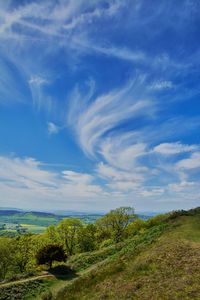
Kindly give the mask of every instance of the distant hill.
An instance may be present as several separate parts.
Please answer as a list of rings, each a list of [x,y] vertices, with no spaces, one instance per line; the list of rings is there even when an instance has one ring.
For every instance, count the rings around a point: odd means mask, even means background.
[[[0,210],[0,216],[12,216],[17,214],[19,212],[15,210]]]
[[[93,223],[98,219],[102,217],[102,215],[98,214],[82,214],[84,215],[73,213],[75,214],[64,215],[66,214],[60,215],[48,212],[29,211],[9,210],[4,209],[0,209],[0,223],[8,223],[33,225],[42,226],[46,227],[53,224],[53,225],[57,225],[62,219],[69,218],[73,218],[75,217],[81,220],[86,224]]]
[[[51,224],[56,225],[63,219],[67,218],[71,218],[75,217],[81,220],[86,224],[90,223],[94,223],[95,221],[103,216],[103,214],[93,213],[95,214],[89,213],[84,213],[73,211],[63,211],[62,215],[60,210],[59,212],[61,213],[46,212],[36,211],[28,211],[16,209],[10,209],[0,208],[0,223],[17,223],[21,224],[21,223],[29,225],[46,226],[44,227],[51,225]],[[141,214],[137,216],[143,220],[147,220],[152,217],[151,214],[147,215]]]

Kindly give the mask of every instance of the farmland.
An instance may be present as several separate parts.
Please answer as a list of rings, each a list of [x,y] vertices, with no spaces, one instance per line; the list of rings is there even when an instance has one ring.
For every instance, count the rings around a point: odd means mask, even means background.
[[[19,234],[24,234],[22,233],[29,232],[39,234],[45,231],[46,228],[50,225],[57,225],[62,220],[66,218],[72,218],[76,217],[81,220],[85,224],[95,223],[94,222],[103,216],[99,214],[94,215],[90,214],[86,215],[87,214],[81,215],[60,215],[51,213],[43,212],[28,212],[13,210],[0,210],[0,236],[6,235],[10,237],[13,237]]]

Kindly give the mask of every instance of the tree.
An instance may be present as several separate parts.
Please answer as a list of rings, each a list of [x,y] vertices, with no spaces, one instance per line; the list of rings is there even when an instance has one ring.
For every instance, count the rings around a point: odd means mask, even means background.
[[[13,249],[12,244],[13,244],[12,239],[11,239],[7,237],[0,237],[0,280],[6,279],[5,278],[6,276],[9,271],[9,269],[13,267],[13,260],[12,253]]]
[[[57,243],[58,243],[58,235],[57,233],[54,225],[49,225],[51,226],[47,227],[45,233],[44,231],[44,235],[48,238],[50,242]]]
[[[97,229],[95,225],[93,224],[88,224],[88,225],[81,228],[78,234],[78,245],[81,252],[86,252],[95,250],[96,246],[96,240],[95,236]]]
[[[24,272],[32,256],[32,252],[33,248],[32,239],[34,235],[31,233],[26,233],[24,234],[16,237],[15,240],[16,245],[15,248],[15,263],[19,269],[20,272]]]
[[[129,224],[127,230],[128,228],[128,234],[129,236],[133,236],[137,234],[141,229],[145,228],[146,224],[146,222],[145,221],[141,219],[138,219],[134,221]]]
[[[62,246],[58,244],[49,244],[40,248],[37,252],[35,256],[36,257],[36,261],[38,265],[45,264],[49,264],[49,267],[51,270],[52,266],[52,262],[55,261],[60,261],[58,262],[66,261],[67,256],[66,255]]]
[[[106,228],[109,233],[110,233],[112,237],[117,243],[121,240],[126,236],[126,230],[129,223],[136,219],[137,215],[134,212],[134,208],[128,207],[121,207],[114,210],[112,210],[108,213],[102,218],[96,222],[97,226],[100,227]]]
[[[59,234],[61,240],[66,248],[66,249],[70,256],[71,255],[74,253],[74,250],[78,243],[78,233],[79,231],[82,227],[83,226],[81,221],[80,220],[76,218],[71,218],[73,219],[68,218],[61,221],[56,228],[56,229]]]

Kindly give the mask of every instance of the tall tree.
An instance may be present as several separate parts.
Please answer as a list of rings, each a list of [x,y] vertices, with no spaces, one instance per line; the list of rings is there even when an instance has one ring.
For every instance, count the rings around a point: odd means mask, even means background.
[[[96,222],[97,226],[100,227],[106,228],[109,233],[110,233],[112,237],[117,243],[123,239],[126,235],[126,230],[129,223],[136,219],[137,215],[134,212],[134,208],[128,207],[121,207],[116,209],[112,210],[108,213],[102,218]]]
[[[13,267],[14,261],[14,257],[12,257],[13,247],[13,240],[7,237],[0,237],[0,280],[6,279],[5,278],[10,268]]]
[[[95,250],[96,246],[96,240],[95,236],[97,229],[95,225],[93,224],[89,224],[86,226],[82,227],[78,233],[78,245],[81,252],[86,252]]]
[[[80,220],[76,218],[71,218],[73,219],[68,218],[61,221],[56,228],[57,231],[61,240],[66,248],[67,251],[69,255],[72,255],[74,252],[74,250],[77,245],[78,233],[80,229],[81,229],[83,225],[81,221]]]
[[[33,245],[32,240],[33,234],[31,233],[26,233],[22,235],[17,237],[16,237],[15,241],[16,245],[15,252],[15,262],[20,272],[24,272],[29,261],[32,258],[33,254]]]
[[[45,236],[52,242],[57,243],[58,241],[58,233],[57,233],[54,225],[49,225],[51,226],[47,227],[44,233]]]

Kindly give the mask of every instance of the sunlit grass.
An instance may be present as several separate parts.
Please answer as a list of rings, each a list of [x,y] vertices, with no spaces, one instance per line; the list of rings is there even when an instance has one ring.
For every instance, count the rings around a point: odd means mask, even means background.
[[[161,234],[156,237],[157,240],[151,239],[152,235],[151,230],[138,239],[138,242],[132,240],[124,247],[105,265],[86,276],[77,280],[73,283],[57,296],[56,300],[103,299],[196,299],[200,299],[200,289],[199,285],[200,281],[200,216],[184,216],[171,221],[171,226]]]

